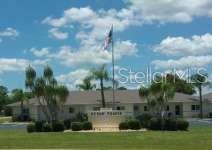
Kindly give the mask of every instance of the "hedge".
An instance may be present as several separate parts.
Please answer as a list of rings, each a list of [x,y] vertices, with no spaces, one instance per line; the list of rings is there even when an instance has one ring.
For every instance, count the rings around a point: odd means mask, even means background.
[[[176,122],[177,129],[183,131],[187,131],[189,126],[189,122],[185,120],[181,119],[177,119]]]
[[[119,125],[119,130],[128,130],[129,129],[128,122],[121,122]]]
[[[55,122],[57,123],[53,123],[52,126],[52,131],[55,132],[61,132],[65,130],[64,124],[61,122]]]
[[[36,131],[35,126],[35,124],[33,123],[31,123],[27,125],[27,132],[30,133],[35,132]]]
[[[148,129],[153,130],[165,130],[174,131],[179,130],[183,131],[184,129],[184,131],[188,130],[189,124],[189,122],[185,120],[181,119],[165,119],[163,120],[159,118],[153,118],[150,120],[150,124]]]
[[[71,126],[72,131],[78,131],[82,130],[82,123],[80,122],[73,122],[72,121]]]
[[[45,132],[51,132],[52,130],[51,125],[48,123],[44,123],[42,127],[42,131]]]
[[[142,127],[147,128],[149,127],[150,120],[152,117],[152,115],[150,114],[144,113],[146,114],[143,114],[136,116],[136,120],[140,120],[139,121]]]
[[[86,121],[82,123],[82,129],[85,130],[92,130],[93,129],[92,124],[91,122]]]
[[[125,122],[121,122],[119,125],[119,129],[122,130],[128,130],[129,129],[133,130],[137,130],[141,129],[141,125],[139,121],[137,120],[132,120]]]

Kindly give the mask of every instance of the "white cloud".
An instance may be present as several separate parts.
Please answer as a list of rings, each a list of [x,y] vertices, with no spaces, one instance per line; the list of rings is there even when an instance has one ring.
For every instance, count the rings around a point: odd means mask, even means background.
[[[174,69],[172,68],[179,69],[193,67],[203,67],[209,64],[210,63],[212,63],[212,55],[206,55],[204,56],[193,56],[183,57],[179,59],[173,60],[175,59],[163,60],[156,60],[152,61],[152,63],[155,67],[155,69]]]
[[[109,25],[113,23],[117,28],[117,30],[122,30],[130,25],[141,25],[145,23],[151,23],[155,21],[162,23],[172,22],[176,22],[185,23],[190,22],[196,17],[212,17],[212,1],[210,0],[168,0],[126,0],[126,7],[119,10],[114,9],[110,9],[106,11],[102,9],[95,11],[89,7],[75,8],[73,7],[64,11],[62,17],[58,18],[46,17],[43,22],[55,27],[60,27],[65,26],[69,24],[76,23],[80,22],[83,26],[87,28],[91,27],[100,28],[105,28],[105,25]]]
[[[35,56],[40,57],[48,57],[50,55],[49,48],[45,47],[45,48],[38,49],[33,47],[33,49],[32,47],[29,51],[33,53]]]
[[[79,69],[74,71],[67,73],[69,74],[62,74],[56,77],[56,78],[60,83],[64,84],[68,87],[70,88],[68,89],[75,89],[77,84],[81,84],[83,79],[88,75],[89,75],[89,70],[83,69]]]
[[[25,59],[9,58],[0,58],[0,73],[9,72],[15,71],[19,72],[20,71],[24,71],[26,67],[30,64],[33,66],[42,66],[46,64],[46,61],[44,60],[32,60],[32,61]]]
[[[155,21],[160,22],[158,23],[176,22],[185,23],[190,22],[196,17],[212,17],[212,1],[210,0],[156,0],[158,1],[152,0],[127,0],[127,1],[130,6],[128,8],[134,12],[134,18],[135,18],[141,22],[147,23],[151,23]]]
[[[67,39],[68,37],[68,33],[66,32],[59,31],[59,29],[57,28],[53,28],[49,30],[49,36],[56,39],[61,40]]]
[[[76,51],[70,47],[66,46],[62,46],[58,53],[52,54],[51,55],[52,57],[57,59],[61,61],[61,63],[67,66],[71,67],[79,65],[99,64],[111,63],[112,56],[111,51],[104,51],[95,46],[87,47],[82,47],[77,51]],[[128,56],[133,55],[137,52],[137,46],[136,44],[131,42],[132,41],[117,41],[114,45],[114,55],[115,59],[120,59],[124,56]]]
[[[9,27],[1,31],[0,32],[0,44],[3,40],[3,38],[7,38],[5,37],[10,38],[14,38],[19,36],[19,32],[15,29]]]
[[[7,27],[9,28],[4,29],[6,30],[0,31],[0,37],[15,37],[19,36],[19,32],[15,29],[11,28]]]
[[[163,54],[170,55],[196,55],[212,53],[212,35],[208,33],[205,34],[200,36],[196,35],[192,36],[191,38],[177,37],[168,37],[161,41],[160,44],[156,45],[154,49],[155,52],[159,52]]]

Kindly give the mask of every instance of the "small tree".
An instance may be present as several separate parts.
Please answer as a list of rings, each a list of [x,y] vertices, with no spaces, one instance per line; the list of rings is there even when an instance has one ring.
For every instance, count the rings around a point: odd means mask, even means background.
[[[173,98],[175,94],[175,89],[173,85],[171,83],[167,82],[165,77],[163,76],[159,76],[155,78],[149,86],[148,88],[144,87],[140,88],[139,93],[139,94],[141,98],[145,98],[150,109],[151,108],[156,107],[160,114],[160,116],[163,120],[166,110],[165,108],[169,100]]]
[[[100,88],[102,103],[102,107],[105,108],[106,106],[104,92],[104,81],[109,81],[110,79],[109,75],[106,69],[106,67],[107,66],[103,65],[102,66],[96,69],[92,69],[91,72],[91,78],[97,80],[99,80],[100,84]]]
[[[88,76],[83,79],[83,83],[77,85],[76,87],[82,90],[87,91],[92,90],[97,86],[91,82],[92,78],[89,76]]]
[[[153,111],[154,107],[155,109],[156,103],[155,99],[154,99],[152,94],[151,93],[150,88],[146,87],[141,87],[139,90],[139,95],[142,99],[143,98],[147,101],[148,109],[150,112],[150,113],[154,113]]]
[[[57,115],[59,113],[57,112],[62,110],[61,108],[65,102],[67,97],[69,93],[68,88],[64,86],[58,85],[56,79],[54,78],[52,69],[48,66],[45,67],[43,72],[43,76],[41,77],[37,77],[36,79],[36,73],[32,67],[30,65],[26,70],[26,79],[25,84],[26,82],[26,87],[30,89],[32,91],[33,95],[33,96],[37,98],[40,106],[48,122],[52,123],[53,125],[53,122],[58,120]]]

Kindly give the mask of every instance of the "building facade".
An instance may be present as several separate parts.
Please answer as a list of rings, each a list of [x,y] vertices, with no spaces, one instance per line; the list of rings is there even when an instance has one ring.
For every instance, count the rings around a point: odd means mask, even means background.
[[[92,111],[100,110],[101,106],[101,95],[99,91],[72,91],[69,95],[61,113],[59,115],[60,120],[67,119],[75,115],[80,112],[86,114]],[[116,110],[122,110],[126,115],[130,117],[144,113],[149,113],[147,103],[144,99],[140,98],[138,90],[120,90],[115,92],[115,106],[114,104],[112,98],[112,91],[105,91],[105,95],[106,105],[107,108],[111,108],[114,106]],[[197,97],[185,94],[180,93],[176,93],[173,99],[172,99],[167,103],[166,110],[167,114],[171,116],[178,117],[191,118],[195,118],[199,117],[200,108],[199,101]],[[28,103],[24,103],[24,107],[25,107],[29,114],[31,119],[36,120],[45,120],[45,116],[42,112],[41,107],[36,99],[31,99]],[[208,117],[208,116],[212,111],[212,94],[210,95],[205,95],[204,100],[203,107],[204,117]],[[8,105],[12,108],[13,112],[13,117],[19,117],[21,110],[19,102]]]

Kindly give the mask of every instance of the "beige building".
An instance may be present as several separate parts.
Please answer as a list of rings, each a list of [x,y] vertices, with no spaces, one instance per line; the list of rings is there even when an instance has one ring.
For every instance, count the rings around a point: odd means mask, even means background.
[[[68,97],[63,109],[63,113],[60,113],[59,115],[61,119],[65,119],[69,118],[79,112],[85,113],[89,113],[91,111],[99,110],[101,106],[101,96],[99,91],[71,91]],[[140,98],[139,95],[138,90],[120,90],[115,92],[115,109],[123,111],[127,116],[132,116],[144,113],[148,113],[148,108],[147,104],[145,100]],[[199,102],[197,97],[180,93],[176,93],[173,99],[169,101],[166,107],[167,113],[168,115],[172,116],[189,118],[198,117],[200,110]],[[24,105],[26,109],[25,111],[29,113],[31,119],[38,120],[45,120],[44,116],[37,100],[32,98],[27,104],[26,101]],[[212,94],[204,95],[204,104],[203,108],[204,116],[207,117],[212,110]],[[112,97],[112,91],[105,91],[106,104],[109,109],[113,106]],[[13,116],[16,117],[20,114],[20,102],[19,102],[8,105],[13,109]]]

